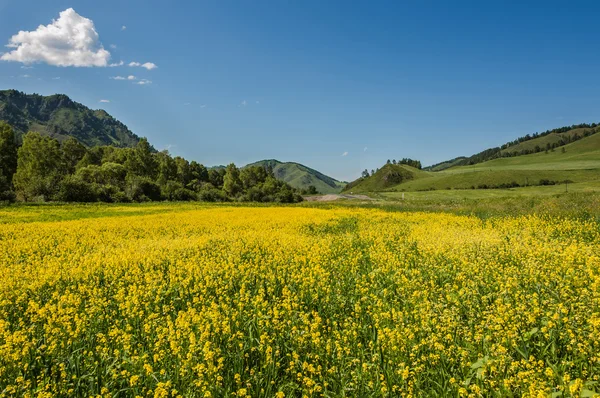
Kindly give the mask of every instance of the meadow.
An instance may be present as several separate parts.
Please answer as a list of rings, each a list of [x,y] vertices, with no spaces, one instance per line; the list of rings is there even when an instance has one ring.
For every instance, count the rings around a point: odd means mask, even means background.
[[[362,397],[478,396],[589,397],[600,389],[600,230],[597,217],[567,217],[551,210],[560,205],[573,208],[573,203],[597,203],[597,198],[575,196],[547,201],[548,210],[512,215],[498,213],[485,217],[444,212],[342,205],[246,206],[190,204],[70,205],[7,206],[0,209],[0,397],[102,396],[106,397]]]

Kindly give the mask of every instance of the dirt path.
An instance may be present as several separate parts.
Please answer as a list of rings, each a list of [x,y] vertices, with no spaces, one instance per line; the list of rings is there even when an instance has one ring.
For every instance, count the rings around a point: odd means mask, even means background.
[[[326,194],[328,195],[312,196],[307,196],[303,198],[307,201],[332,201],[345,199],[346,200],[376,200],[365,195],[337,194]]]

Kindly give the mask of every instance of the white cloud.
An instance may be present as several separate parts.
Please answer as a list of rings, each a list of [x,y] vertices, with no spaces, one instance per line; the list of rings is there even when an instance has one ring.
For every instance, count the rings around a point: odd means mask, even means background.
[[[348,155],[348,152],[346,151],[340,156],[344,157]]]
[[[124,24],[121,28],[121,31],[123,31],[127,29],[127,28]]]
[[[152,84],[152,81],[146,79],[142,79],[139,81],[134,83],[134,84],[143,85],[147,85]]]
[[[364,147],[363,153],[364,151],[365,153],[368,149],[368,147]]]
[[[187,102],[182,105],[187,106],[191,105],[191,103],[189,102]]]
[[[207,105],[203,104],[199,106],[201,107],[199,108],[206,108]]]
[[[141,67],[146,68],[148,70],[152,70],[157,68],[159,67],[155,64],[150,62],[147,62],[143,64],[142,63]]]
[[[102,99],[98,102],[103,103],[110,103],[110,100]]]
[[[240,105],[244,107],[247,105],[247,101],[245,100],[243,100]]]
[[[20,77],[25,78],[30,78],[31,76],[27,74],[23,74],[25,75],[20,75]]]
[[[28,64],[42,62],[55,66],[65,67],[69,66],[80,67],[107,67],[111,55],[102,45],[95,29],[93,21],[78,14],[70,8],[61,12],[58,19],[54,20],[47,26],[40,25],[35,31],[22,31],[11,37],[7,47],[14,49],[0,57],[3,61],[13,61]]]
[[[53,77],[52,80],[59,80],[62,78],[58,77]]]
[[[20,67],[22,68],[20,69],[31,69],[35,68],[32,66],[28,66],[24,65]]]
[[[137,80],[137,77],[133,75],[130,75],[126,77],[122,76],[117,76],[109,77],[109,79],[116,80],[127,80],[132,81]]]
[[[148,70],[152,70],[158,68],[158,67],[156,64],[149,62],[142,64],[138,62],[130,62],[128,65],[131,67],[142,67]]]
[[[121,61],[117,63],[113,63],[107,66],[111,67],[117,67],[122,66],[125,64],[123,63],[125,62]]]
[[[108,46],[112,49],[117,49],[117,45],[113,44],[111,44]]]

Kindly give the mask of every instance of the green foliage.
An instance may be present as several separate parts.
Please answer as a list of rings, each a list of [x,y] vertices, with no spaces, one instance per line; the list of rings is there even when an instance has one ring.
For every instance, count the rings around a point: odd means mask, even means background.
[[[234,197],[238,195],[243,189],[243,184],[240,178],[240,172],[238,168],[232,163],[227,166],[225,174],[223,178],[223,191],[228,195]]]
[[[14,179],[14,185],[17,192],[25,201],[40,197],[45,200],[53,198],[62,177],[63,170],[63,162],[61,149],[58,141],[49,137],[43,137],[37,133],[28,133],[23,140],[23,144],[18,151],[18,156],[17,169]]]
[[[0,121],[0,176],[3,176],[8,186],[11,183],[17,167],[17,145],[13,129],[7,124]]]
[[[125,164],[127,171],[137,176],[146,177],[152,179],[156,178],[159,163],[153,153],[152,147],[151,147],[146,138],[141,138],[134,150],[130,152]]]
[[[273,175],[278,179],[283,181],[295,188],[301,190],[306,190],[311,185],[315,187],[319,193],[327,194],[332,193],[339,193],[346,184],[336,180],[304,165],[292,162],[282,162],[272,159],[257,162],[247,165],[245,168],[256,166],[271,170]]]
[[[81,104],[75,102],[65,95],[40,96],[36,94],[28,95],[15,90],[2,90],[0,94],[0,120],[4,120],[13,127],[19,139],[29,131],[36,131],[43,135],[49,135],[63,141],[73,136],[80,142],[89,147],[100,145],[110,145],[118,147],[134,147],[139,138],[126,127],[103,110],[92,110]]]

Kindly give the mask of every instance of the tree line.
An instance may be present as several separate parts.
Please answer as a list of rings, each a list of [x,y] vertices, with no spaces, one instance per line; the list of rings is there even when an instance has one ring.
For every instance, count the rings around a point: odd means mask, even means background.
[[[111,146],[86,147],[72,137],[62,142],[50,137],[31,132],[23,136],[22,144],[18,145],[13,129],[6,123],[0,121],[0,200],[87,202],[137,202],[169,200],[174,201],[190,201],[195,200],[216,202],[239,201],[293,203],[302,201],[301,192],[274,177],[272,169],[258,166],[239,168],[232,163],[226,167],[210,169],[195,161],[189,161],[179,156],[173,157],[166,151],[157,151],[142,137],[134,148],[119,148]]]

